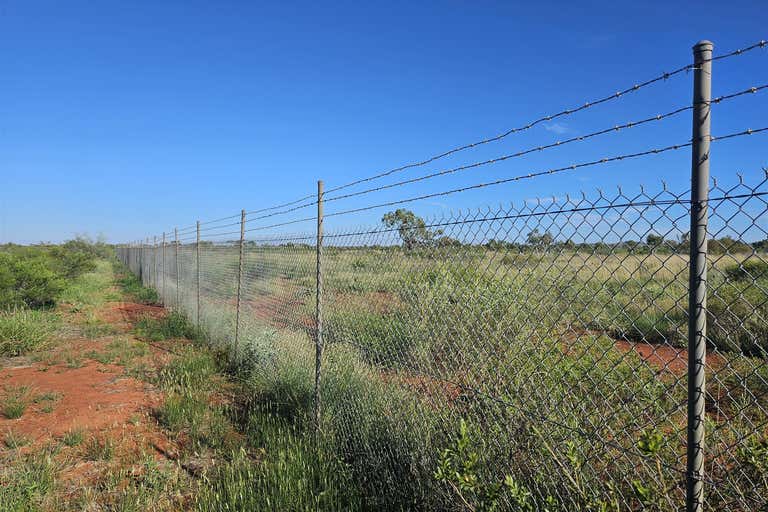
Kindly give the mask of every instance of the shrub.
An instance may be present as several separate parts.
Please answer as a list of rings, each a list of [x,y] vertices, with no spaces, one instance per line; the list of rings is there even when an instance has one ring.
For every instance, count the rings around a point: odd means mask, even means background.
[[[96,258],[102,256],[106,251],[106,245],[97,246],[83,237],[58,246],[34,246],[30,247],[6,246],[0,252],[0,310],[15,307],[39,308],[53,305],[55,301],[70,281],[88,272],[96,270]]]
[[[16,307],[29,307],[34,308],[52,305],[56,297],[64,288],[64,282],[50,267],[50,262],[42,255],[31,257],[22,257],[12,254],[0,252],[0,309],[6,309]]]

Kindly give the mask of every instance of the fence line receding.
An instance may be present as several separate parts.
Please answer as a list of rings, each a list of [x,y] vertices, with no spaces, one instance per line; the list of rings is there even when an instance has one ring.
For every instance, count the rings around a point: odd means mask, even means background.
[[[494,501],[502,510],[764,510],[768,505],[768,182],[765,171],[743,178],[709,158],[732,140],[768,135],[768,127],[742,127],[716,136],[721,104],[758,101],[768,85],[735,86],[712,98],[711,78],[723,61],[765,50],[766,42],[712,57],[712,44],[705,41],[694,47],[695,62],[618,92],[420,160],[342,184],[290,201],[184,227],[164,233],[118,247],[118,257],[171,307],[198,323],[213,345],[226,350],[258,390],[292,389],[291,397],[304,396],[318,440],[345,462],[373,509],[478,510]],[[597,167],[621,170],[622,163],[680,151],[691,152],[690,187],[652,185],[629,191],[583,193],[422,218],[417,209],[421,201]],[[506,139],[546,121],[579,113],[637,91],[637,98],[690,71],[694,86],[691,102],[661,114],[459,166],[451,166],[356,191],[333,194]],[[391,198],[376,194],[452,175],[470,176],[477,168],[547,152],[551,148],[585,143],[644,124],[663,123],[691,111],[694,135],[637,151],[505,175],[500,165],[498,178]],[[382,213],[381,222],[343,229],[344,222],[372,209]],[[473,483],[456,480],[470,470]]]

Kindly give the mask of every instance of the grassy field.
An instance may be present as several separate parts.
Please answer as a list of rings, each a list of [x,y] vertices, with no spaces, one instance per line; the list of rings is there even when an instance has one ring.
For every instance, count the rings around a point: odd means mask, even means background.
[[[574,250],[460,247],[408,251],[395,247],[327,248],[325,262],[325,350],[321,390],[321,430],[314,430],[314,251],[305,246],[246,248],[239,344],[234,348],[237,248],[207,246],[201,260],[201,313],[198,327],[193,249],[182,248],[177,290],[175,267],[166,268],[165,278],[146,267],[141,276],[158,290],[143,287],[138,278],[96,255],[88,269],[71,278],[55,272],[62,284],[48,302],[7,308],[6,365],[0,372],[4,447],[0,507],[4,510],[264,510],[676,510],[684,494],[686,256],[671,252],[601,254]],[[766,437],[768,376],[764,353],[764,266],[760,253],[741,253],[712,261],[710,323],[714,326],[708,363],[708,503],[718,510],[758,510],[768,488]],[[60,432],[35,430],[42,418],[59,416]],[[94,415],[88,405],[112,397],[115,404]],[[177,310],[170,313],[155,305],[159,295]],[[105,423],[65,422],[64,418],[88,418]],[[77,409],[76,396],[88,396]]]
[[[610,248],[457,246],[408,250],[393,246],[324,248],[324,317],[326,346],[322,382],[322,447],[343,462],[365,508],[387,510],[486,510],[495,507],[512,510],[671,510],[679,508],[684,495],[686,395],[687,256],[673,250]],[[764,256],[739,243],[740,252],[720,251],[712,256],[709,272],[708,449],[709,505],[717,509],[754,510],[768,492],[767,451],[768,370],[766,366],[768,266]],[[310,246],[248,246],[245,253],[240,345],[233,356],[257,398],[307,432],[306,416],[311,413],[314,370],[314,251]],[[216,347],[230,347],[233,341],[238,248],[207,245],[201,251],[201,323]],[[165,301],[196,317],[195,252],[188,246],[181,249],[177,297],[175,263],[165,268]],[[145,279],[152,284],[163,280],[147,256]]]
[[[158,296],[115,263],[95,256],[86,270],[68,279],[52,273],[62,284],[43,307],[14,306],[5,313],[12,335],[4,335],[4,350],[0,370],[0,505],[1,511],[130,510],[332,510],[358,509],[360,501],[345,465],[329,453],[317,450],[299,415],[288,421],[270,406],[253,398],[255,393],[247,379],[239,378],[248,370],[235,367],[225,353],[208,347],[198,329],[178,313],[169,313],[153,304]]]

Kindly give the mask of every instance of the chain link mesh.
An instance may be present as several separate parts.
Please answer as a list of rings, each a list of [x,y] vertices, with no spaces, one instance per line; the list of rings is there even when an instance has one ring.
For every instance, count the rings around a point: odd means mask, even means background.
[[[674,192],[664,186],[652,191],[604,193],[535,201],[507,207],[470,211],[417,223],[403,210],[398,218],[405,223],[325,233],[322,265],[325,342],[321,390],[321,437],[348,465],[374,508],[463,509],[462,501],[496,491],[503,510],[678,510],[685,502],[686,406],[690,190]],[[706,502],[712,510],[761,510],[768,505],[768,244],[766,181],[749,185],[741,180],[732,187],[713,184],[710,194],[707,361]],[[311,405],[315,364],[315,234],[298,233],[248,239],[244,242],[239,347],[233,358],[260,379],[291,388],[297,399]],[[195,319],[197,308],[197,264],[200,270],[200,323],[215,345],[233,347],[240,241],[202,237],[199,262],[194,242],[166,246],[163,266],[162,247],[121,248],[121,260],[161,293],[163,302]],[[463,425],[478,486],[469,491],[435,475]]]

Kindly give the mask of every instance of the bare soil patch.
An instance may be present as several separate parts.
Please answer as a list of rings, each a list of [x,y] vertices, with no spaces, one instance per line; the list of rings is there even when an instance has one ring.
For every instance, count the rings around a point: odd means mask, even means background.
[[[65,365],[47,366],[36,364],[29,366],[4,368],[0,373],[0,386],[11,388],[26,387],[31,401],[37,396],[49,395],[57,397],[49,406],[52,410],[46,413],[40,404],[30,403],[24,414],[18,419],[0,418],[0,431],[5,432],[10,430],[23,435],[34,443],[56,440],[72,429],[93,432],[126,427],[132,419],[140,417],[160,403],[161,395],[152,389],[145,383],[123,375],[124,368],[116,365],[87,361],[81,368],[69,368]]]
[[[688,352],[686,349],[674,347],[666,345],[656,345],[639,342],[635,343],[622,340],[617,340],[614,345],[620,350],[624,352],[628,352],[632,351],[636,353],[648,364],[661,372],[668,372],[678,376],[684,375],[687,371],[688,359]],[[714,369],[721,368],[725,362],[722,356],[716,353],[710,353],[707,357],[707,366]]]
[[[126,330],[130,329],[137,321],[144,317],[159,318],[163,317],[168,313],[163,306],[141,304],[129,302],[118,302],[116,303],[107,303],[99,313],[99,318],[104,321]]]
[[[443,401],[453,402],[458,399],[461,394],[461,389],[458,385],[429,377],[422,375],[415,375],[390,371],[381,371],[381,379],[386,383],[396,383],[419,394],[421,396],[428,399],[434,398]]]

